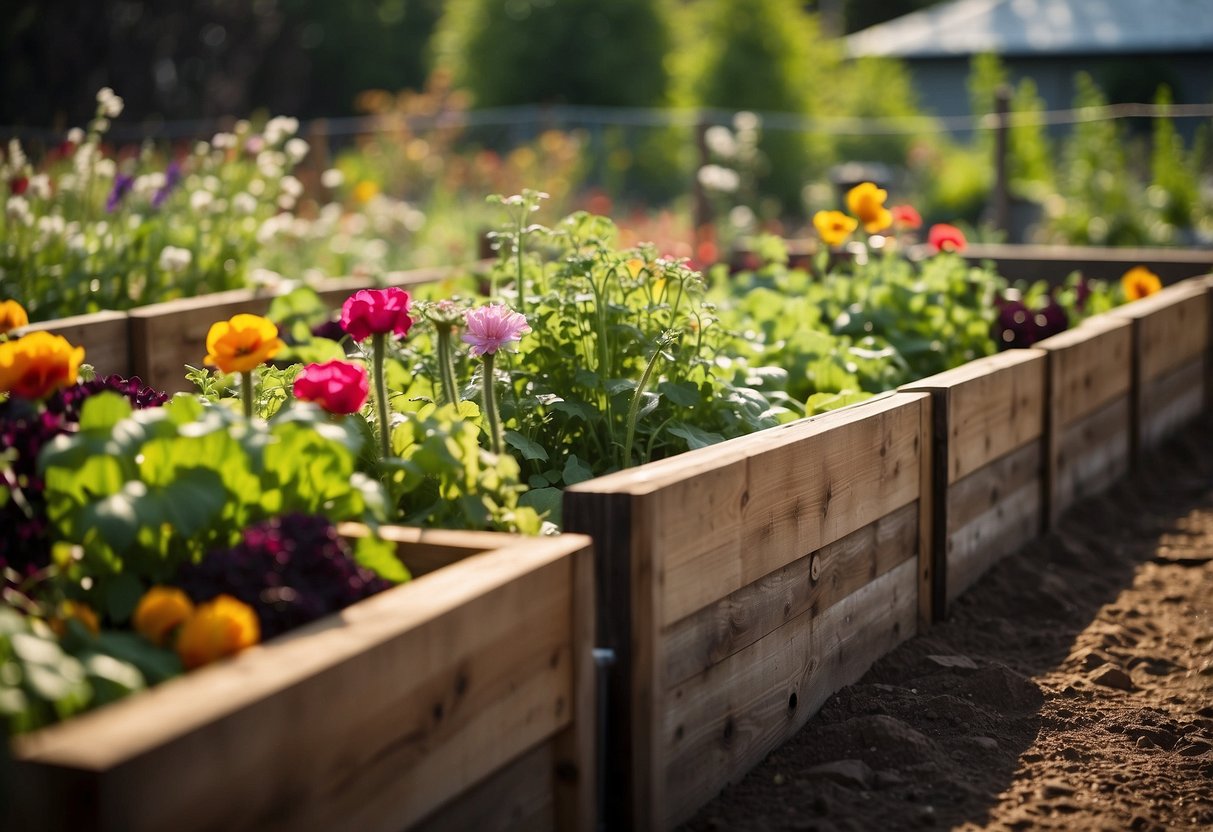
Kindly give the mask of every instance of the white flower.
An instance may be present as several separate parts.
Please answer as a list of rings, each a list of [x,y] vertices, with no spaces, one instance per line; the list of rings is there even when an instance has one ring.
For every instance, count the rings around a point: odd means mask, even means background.
[[[727,127],[717,125],[709,127],[705,132],[704,140],[707,147],[710,151],[720,157],[727,159],[732,158],[737,150],[737,144],[731,132]]]
[[[165,183],[165,175],[161,172],[153,172],[136,177],[132,185],[132,189],[135,194],[144,198],[151,198]]]
[[[291,222],[290,216],[285,214],[276,214],[268,219],[261,225],[256,234],[257,242],[263,245],[269,243],[285,231]]]
[[[702,186],[708,189],[726,193],[730,193],[736,191],[740,184],[740,176],[736,171],[719,165],[709,164],[701,167],[698,172],[698,180]]]
[[[297,198],[302,195],[304,189],[302,183],[298,179],[291,175],[287,175],[282,178],[280,185],[282,192],[294,198]]]
[[[266,184],[263,179],[254,179],[249,182],[247,188],[249,193],[256,197],[264,195]]]
[[[28,202],[23,196],[17,195],[13,195],[8,198],[6,204],[6,214],[10,220],[16,224],[27,226],[33,225],[33,217],[30,211]]]
[[[52,193],[49,176],[44,173],[30,177],[28,185],[28,191],[32,197],[44,200],[50,199]]]
[[[291,117],[279,116],[270,119],[267,123],[263,132],[266,142],[271,145],[276,146],[286,139],[296,134],[299,126],[298,120]]]
[[[268,178],[277,178],[282,175],[283,169],[285,165],[285,158],[284,154],[278,151],[270,150],[266,150],[259,153],[256,161],[259,172],[264,176]]]
[[[276,203],[279,209],[286,211],[290,211],[296,206],[296,198],[289,194],[283,193],[277,198]]]
[[[123,109],[124,103],[122,98],[116,95],[112,89],[108,87],[104,87],[98,91],[96,99],[99,106],[100,114],[110,118],[114,118],[120,115]]]
[[[235,134],[228,132],[221,132],[214,135],[211,141],[211,145],[217,149],[224,149],[231,148],[236,146],[237,138]]]
[[[25,165],[27,160],[20,143],[18,139],[14,138],[10,140],[8,148],[8,168],[12,173],[16,173]]]
[[[257,199],[252,194],[245,192],[238,192],[232,199],[232,206],[237,214],[246,216],[255,213],[257,206]]]
[[[164,247],[159,256],[159,266],[161,270],[175,274],[181,273],[191,264],[192,254],[190,250],[169,245]]]
[[[58,186],[61,193],[69,193],[75,190],[77,185],[77,178],[75,174],[71,173],[66,173],[59,177],[58,182]]]
[[[254,268],[249,275],[249,282],[255,287],[262,287],[270,289],[275,289],[279,287],[284,283],[284,279],[282,275],[269,269],[261,268]]]
[[[753,211],[748,206],[742,205],[737,205],[731,209],[728,215],[730,224],[735,228],[741,230],[747,230],[751,228],[755,221],[755,216]]]
[[[37,221],[37,226],[38,230],[41,235],[50,237],[63,235],[66,230],[66,223],[63,217],[57,214],[40,216]]]
[[[201,189],[192,192],[190,196],[190,205],[193,210],[199,212],[209,208],[214,199],[213,194],[209,191]]]
[[[72,127],[67,134],[67,141],[78,146],[84,141],[85,135],[83,130],[78,127]]]
[[[761,120],[757,114],[747,111],[742,111],[735,114],[734,119],[734,127],[737,131],[751,132],[760,128]]]
[[[244,136],[250,131],[251,127],[250,122],[246,119],[239,119],[234,126],[234,133],[238,136]]]
[[[131,214],[127,219],[128,228],[133,231],[138,229],[143,221],[143,217],[138,214]]]
[[[321,184],[326,188],[335,189],[341,186],[344,181],[344,175],[339,169],[331,168],[324,171],[321,175]]]
[[[198,141],[194,147],[194,153],[199,156],[206,156],[210,151],[210,143],[203,141]]]
[[[296,137],[288,140],[284,147],[286,153],[292,164],[298,164],[307,154],[309,150],[309,144],[304,140]]]
[[[219,179],[213,175],[207,175],[202,180],[202,187],[213,194],[218,194],[221,189],[221,184]]]
[[[96,175],[104,179],[113,179],[116,172],[116,165],[113,159],[101,158],[96,161],[94,167],[94,171]]]
[[[68,249],[75,254],[86,254],[88,248],[86,239],[84,234],[80,233],[76,233],[68,236],[67,245]]]

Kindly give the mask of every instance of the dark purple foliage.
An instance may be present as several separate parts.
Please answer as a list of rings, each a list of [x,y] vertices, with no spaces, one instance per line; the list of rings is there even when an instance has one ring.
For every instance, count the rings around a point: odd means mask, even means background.
[[[1028,347],[1037,340],[1037,330],[1034,313],[1019,300],[1001,299],[999,303],[999,314],[994,326],[994,337],[1000,349],[1021,348]]]
[[[338,320],[329,320],[312,326],[311,332],[313,336],[327,339],[335,341],[340,341],[347,336]]]
[[[340,610],[362,599],[388,588],[392,585],[356,563],[347,545],[337,534],[334,525],[324,517],[299,514],[291,514],[261,522],[246,529],[242,542],[233,548],[211,551],[200,563],[183,566],[178,584],[198,604],[222,594],[229,594],[251,606],[257,613],[263,638],[269,638]]]
[[[0,568],[11,567],[23,575],[28,575],[50,564],[50,547],[43,481],[37,474],[37,457],[43,447],[58,435],[73,431],[79,420],[81,407],[86,399],[99,392],[109,390],[124,395],[136,409],[160,406],[168,400],[167,394],[145,387],[138,377],[127,379],[112,374],[106,378],[76,384],[51,394],[40,410],[25,400],[11,399],[0,403],[0,451],[16,450],[16,456],[9,470],[0,465],[0,482],[10,490],[19,491],[20,500],[10,497],[0,508]]]

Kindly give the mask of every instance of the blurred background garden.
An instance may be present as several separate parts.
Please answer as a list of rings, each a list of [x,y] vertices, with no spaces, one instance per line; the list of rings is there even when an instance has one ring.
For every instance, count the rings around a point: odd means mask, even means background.
[[[814,212],[839,207],[848,187],[872,180],[931,222],[956,223],[974,241],[1139,246],[1213,247],[1213,16],[1205,0],[822,0],[346,0],[197,0],[157,4],[140,0],[10,0],[0,36],[0,126],[6,194],[0,261],[5,294],[28,298],[32,318],[130,306],[174,296],[323,275],[373,275],[419,266],[465,264],[485,254],[484,235],[501,217],[484,197],[532,188],[547,192],[540,223],[581,208],[614,217],[626,244],[652,240],[662,252],[708,267],[754,235],[810,236]]]

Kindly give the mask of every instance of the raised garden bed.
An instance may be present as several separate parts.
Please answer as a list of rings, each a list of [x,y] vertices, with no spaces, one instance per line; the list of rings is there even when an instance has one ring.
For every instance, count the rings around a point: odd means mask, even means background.
[[[930,399],[921,393],[893,395],[577,485],[565,492],[565,527],[594,535],[598,553],[600,642],[619,657],[608,690],[607,823],[615,828],[664,829],[678,823],[794,733],[836,689],[858,678],[875,659],[912,634],[930,615],[922,585],[931,578],[922,557],[929,539]]]
[[[590,541],[579,535],[538,538],[397,528],[386,530],[401,556],[421,577],[239,656],[81,717],[15,739],[12,799],[1,812],[3,828],[28,830],[381,829],[590,829],[595,811],[593,597]]]

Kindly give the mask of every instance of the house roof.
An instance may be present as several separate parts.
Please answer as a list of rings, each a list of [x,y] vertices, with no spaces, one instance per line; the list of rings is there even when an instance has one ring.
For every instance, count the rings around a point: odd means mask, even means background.
[[[848,55],[912,58],[966,56],[988,51],[1002,55],[1078,55],[1208,51],[1213,60],[1213,0],[953,0],[857,32],[845,39]]]

